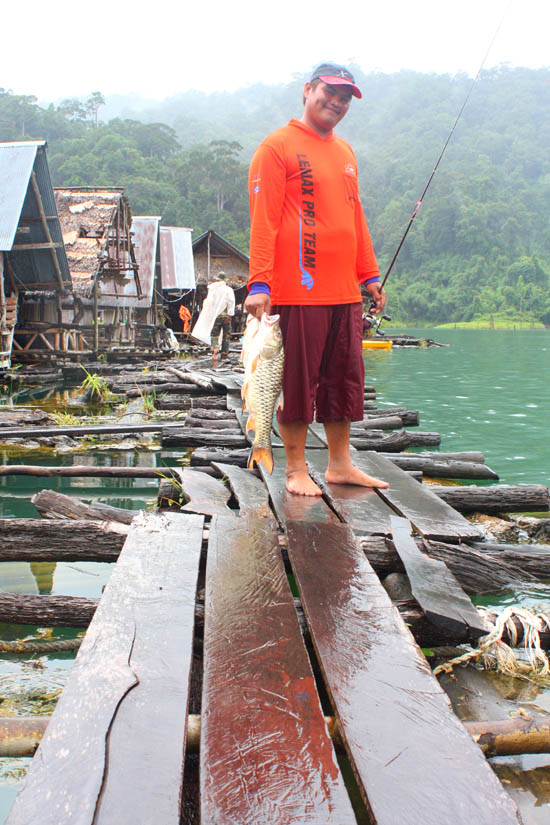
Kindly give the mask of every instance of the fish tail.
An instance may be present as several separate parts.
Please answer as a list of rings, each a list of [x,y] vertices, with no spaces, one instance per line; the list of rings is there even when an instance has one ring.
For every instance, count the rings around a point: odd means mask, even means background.
[[[255,465],[262,463],[269,474],[272,474],[274,463],[272,450],[270,446],[266,447],[257,447],[253,446],[248,461],[248,469],[253,469]]]

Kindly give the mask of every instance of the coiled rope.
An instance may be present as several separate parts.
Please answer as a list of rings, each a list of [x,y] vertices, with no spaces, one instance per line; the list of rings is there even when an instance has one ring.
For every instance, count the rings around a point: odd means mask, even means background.
[[[464,665],[476,660],[484,669],[492,669],[504,674],[540,683],[550,681],[550,663],[547,653],[541,648],[539,632],[550,630],[550,619],[542,613],[535,613],[527,608],[507,607],[503,612],[491,611],[479,606],[478,611],[483,613],[487,625],[492,627],[487,635],[478,639],[478,647],[439,665],[433,672],[436,676],[442,673],[450,673],[455,666]],[[515,620],[519,620],[523,633],[520,651],[526,656],[527,662],[518,658],[513,649],[518,644],[518,628]],[[501,640],[505,631],[509,636],[510,645]]]

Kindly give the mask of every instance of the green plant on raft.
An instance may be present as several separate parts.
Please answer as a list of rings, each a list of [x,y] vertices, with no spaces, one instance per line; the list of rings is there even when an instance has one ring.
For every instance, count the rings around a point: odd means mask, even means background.
[[[82,423],[82,419],[79,417],[67,412],[53,412],[52,416],[55,422],[59,426],[77,426]]]
[[[103,401],[108,401],[112,396],[112,394],[108,387],[106,379],[96,373],[90,373],[84,366],[80,365],[82,370],[87,374],[80,387],[82,391],[89,393],[91,399]]]
[[[105,353],[100,353],[97,357],[98,362],[105,364],[107,361],[107,354]]]

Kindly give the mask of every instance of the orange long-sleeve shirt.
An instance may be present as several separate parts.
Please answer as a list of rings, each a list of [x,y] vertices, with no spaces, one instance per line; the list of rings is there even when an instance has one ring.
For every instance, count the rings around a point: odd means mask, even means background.
[[[359,196],[356,159],[350,145],[333,134],[324,139],[300,121],[291,120],[289,124],[268,136],[256,150],[250,166],[249,185],[251,224],[249,287],[256,283],[265,283],[270,287],[272,304],[320,305],[361,302],[359,283],[378,277],[379,271]]]

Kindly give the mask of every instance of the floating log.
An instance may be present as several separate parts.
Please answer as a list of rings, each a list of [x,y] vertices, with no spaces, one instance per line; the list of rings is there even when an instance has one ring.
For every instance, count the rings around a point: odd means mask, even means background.
[[[91,520],[80,520],[76,522],[66,519],[17,519],[0,519],[0,561],[94,561],[113,562],[117,559],[128,531],[128,526],[121,523]]]
[[[0,757],[32,757],[49,723],[50,716],[37,716],[33,717],[0,717]]]
[[[378,417],[397,416],[402,419],[404,426],[411,426],[418,425],[419,421],[419,411],[411,411],[404,407],[391,407],[385,408],[369,407],[371,406],[365,408],[365,416],[370,419]]]
[[[415,454],[405,455],[401,454],[397,455],[387,455],[399,468],[406,470],[420,470],[426,476],[434,478],[446,478],[492,480],[498,480],[499,475],[486,465],[478,462],[439,459],[435,457],[426,458]],[[444,489],[454,489],[445,487]]]
[[[250,449],[220,450],[215,450],[208,448],[199,448],[192,451],[190,462],[192,466],[202,466],[217,462],[229,463],[242,468],[246,467],[250,453]]]
[[[190,398],[189,396],[183,395],[180,397],[172,393],[168,396],[164,398],[156,398],[155,403],[155,408],[161,410],[180,410],[186,408],[186,399],[189,400],[192,407],[214,409],[226,409],[226,402],[224,397],[212,397],[200,395],[196,397]]]
[[[193,418],[205,420],[229,420],[236,423],[236,418],[233,411],[225,409],[214,409],[202,408],[195,404],[194,405],[191,414]]]
[[[203,389],[211,390],[215,388],[210,377],[206,377],[200,373],[192,371],[185,371],[172,367],[167,367],[166,371],[174,375],[184,382],[189,382]]]
[[[484,452],[478,451],[447,452],[433,451],[424,451],[415,453],[408,453],[398,456],[389,453],[386,457],[392,459],[397,459],[400,461],[403,459],[407,461],[410,459],[414,461],[418,459],[426,459],[438,461],[454,461],[471,462],[485,464]]]
[[[0,622],[19,624],[37,625],[45,627],[59,626],[74,627],[87,627],[95,613],[99,600],[72,596],[33,595],[5,592],[1,592],[0,597]]]
[[[465,722],[466,727],[474,740],[481,748],[486,757],[501,756],[529,753],[550,753],[550,719],[517,716],[511,719],[483,722]]]
[[[89,519],[110,522],[121,522],[129,525],[138,511],[133,511],[104,504],[98,502],[88,505],[73,497],[50,490],[43,490],[32,496],[31,501],[43,518],[64,519]]]
[[[482,543],[477,543],[473,546],[462,544],[457,545],[416,538],[415,542],[419,550],[445,563],[466,591],[480,593],[493,592],[510,587],[511,583],[532,579],[535,575],[541,575],[542,569],[547,573],[549,554],[544,562],[539,560],[534,572],[520,557],[511,555],[505,558],[501,558],[504,554],[493,556],[484,550]],[[362,548],[377,574],[382,578],[390,573],[404,569],[391,540],[372,536],[360,538]]]
[[[373,418],[365,417],[362,422],[354,422],[353,427],[355,429],[373,429],[378,428],[382,430],[399,429],[403,428],[403,422],[401,418],[397,416],[390,416],[386,417],[380,416],[379,417]]]
[[[171,447],[172,446],[183,447],[199,446],[222,447],[243,448],[248,444],[247,440],[242,434],[219,431],[211,431],[200,428],[191,428],[186,426],[177,428],[163,428],[162,435],[162,446]]]
[[[543,485],[504,485],[477,487],[473,485],[465,486],[448,486],[430,485],[430,490],[457,510],[463,513],[479,512],[496,515],[500,513],[513,512],[531,512],[546,511],[550,509],[550,497],[548,488]]]
[[[196,417],[194,412],[185,419],[185,427],[194,427],[213,430],[237,430],[240,434],[241,430],[239,424],[236,418],[228,419],[221,419],[215,420]]]
[[[122,434],[137,434],[161,432],[173,428],[181,428],[181,422],[168,423],[164,421],[158,422],[117,424],[109,425],[54,427],[20,428],[0,428],[0,441],[4,438],[30,438],[46,436],[81,436],[93,434],[97,435]]]
[[[162,394],[167,394],[173,397],[198,396],[203,390],[199,387],[193,384],[182,384],[166,383],[168,384],[150,385],[141,385],[138,387],[132,386],[124,387],[124,385],[116,384],[111,387],[112,391],[117,394],[122,394],[129,398],[152,394],[158,397]]]
[[[0,465],[0,476],[17,475],[25,475],[41,477],[101,477],[130,478],[154,478],[163,477],[170,474],[174,468],[166,467],[129,467],[107,466],[76,465],[64,466],[23,465]]]
[[[399,452],[409,447],[418,446],[438,446],[441,440],[441,436],[437,433],[427,432],[418,432],[412,433],[405,430],[396,431],[382,437],[373,437],[374,431],[369,431],[367,436],[362,435],[363,431],[352,430],[352,435],[349,442],[358,450],[373,450],[379,452],[385,451],[390,452]]]

